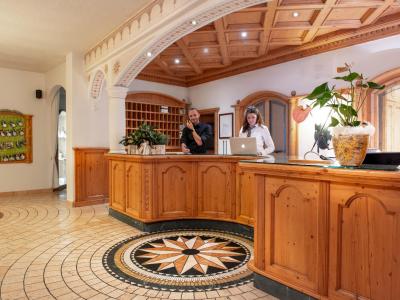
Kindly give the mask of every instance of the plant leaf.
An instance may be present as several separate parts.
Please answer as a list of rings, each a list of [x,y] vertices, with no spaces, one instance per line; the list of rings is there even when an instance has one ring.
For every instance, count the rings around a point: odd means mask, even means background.
[[[384,89],[385,85],[380,85],[374,82],[367,82],[368,87],[372,89],[376,89],[380,90]]]
[[[360,125],[362,123],[359,121],[355,121],[352,123],[352,127],[353,125],[355,127]]]
[[[346,82],[351,82],[358,78],[361,78],[361,75],[359,73],[355,72],[351,72],[351,73],[345,76],[334,77],[334,79],[348,81]]]
[[[329,127],[334,127],[338,125],[339,123],[339,122],[335,117],[331,117],[331,125],[330,123]]]
[[[330,91],[329,87],[327,82],[324,83],[314,89],[310,94],[306,96],[307,99],[312,100],[318,98],[322,95],[328,91]]]

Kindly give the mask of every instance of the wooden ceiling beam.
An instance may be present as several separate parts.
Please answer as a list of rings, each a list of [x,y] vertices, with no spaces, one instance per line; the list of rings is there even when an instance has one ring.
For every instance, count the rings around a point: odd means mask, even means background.
[[[306,43],[311,41],[315,38],[320,26],[322,25],[332,10],[337,0],[327,0],[325,3],[324,8],[320,11],[312,24],[312,28],[308,31],[304,38],[303,42]]]
[[[377,8],[370,14],[364,19],[361,20],[363,26],[371,24],[377,20],[393,3],[394,5],[395,0],[385,0],[385,1],[381,6]]]
[[[264,31],[261,33],[260,38],[260,44],[258,52],[258,55],[262,56],[263,55],[267,53],[268,44],[272,30],[274,23],[275,18],[278,5],[278,0],[274,0],[267,3],[267,7],[268,9],[266,13],[265,14],[263,25],[264,25]]]
[[[232,63],[230,58],[229,57],[228,47],[227,44],[225,34],[224,27],[222,19],[219,19],[213,22],[217,32],[217,39],[220,46],[220,49],[222,57],[222,61],[224,65],[229,65]]]
[[[171,76],[175,76],[175,75],[169,68],[167,63],[160,58],[160,56],[157,56],[154,60],[155,63],[166,73]]]
[[[194,59],[187,46],[182,39],[180,41],[179,39],[176,43],[183,53],[188,62],[192,67],[197,74],[202,74],[203,72],[201,68],[199,66]]]

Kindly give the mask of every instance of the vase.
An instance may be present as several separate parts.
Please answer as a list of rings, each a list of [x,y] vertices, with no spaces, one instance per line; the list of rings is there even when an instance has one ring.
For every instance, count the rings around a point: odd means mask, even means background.
[[[166,153],[166,146],[164,145],[154,145],[152,149],[152,154],[158,155],[162,155]]]
[[[372,124],[367,126],[353,127],[335,127],[333,130],[333,136],[332,141],[336,159],[340,164],[342,166],[360,166],[365,158],[367,150],[369,143],[369,137],[373,134],[374,130]]]
[[[146,142],[141,143],[140,148],[138,150],[138,154],[145,155],[150,155],[151,153],[151,146],[150,146],[148,141],[144,141]]]
[[[128,148],[128,154],[138,154],[138,146],[136,145],[129,145]]]

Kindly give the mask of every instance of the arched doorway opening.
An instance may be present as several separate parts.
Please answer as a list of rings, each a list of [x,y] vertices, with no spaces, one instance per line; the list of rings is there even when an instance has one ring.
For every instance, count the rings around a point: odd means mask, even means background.
[[[52,174],[53,174],[53,190],[58,191],[66,189],[67,178],[67,174],[66,170],[67,166],[67,149],[66,144],[67,138],[66,109],[66,90],[61,86],[56,89],[54,97],[52,100],[52,113],[51,117],[53,121],[52,139],[53,151],[52,151],[54,159]]]

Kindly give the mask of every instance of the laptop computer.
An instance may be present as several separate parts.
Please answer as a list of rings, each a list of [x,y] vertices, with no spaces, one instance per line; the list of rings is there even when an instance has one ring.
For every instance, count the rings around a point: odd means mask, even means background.
[[[256,138],[254,137],[244,137],[246,138],[238,137],[233,137],[229,139],[230,143],[231,155],[257,155],[257,149]]]

